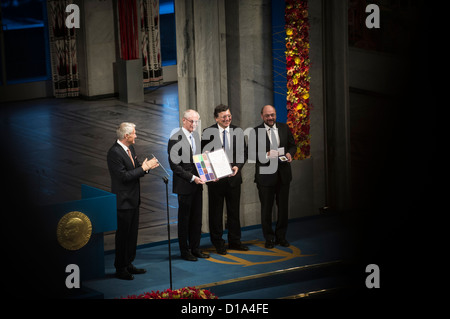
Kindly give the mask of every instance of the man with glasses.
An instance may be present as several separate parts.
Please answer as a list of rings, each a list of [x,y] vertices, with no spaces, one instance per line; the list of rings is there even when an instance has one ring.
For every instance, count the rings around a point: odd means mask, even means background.
[[[225,177],[217,181],[208,183],[209,220],[210,236],[211,242],[215,246],[217,253],[224,255],[228,252],[225,247],[225,241],[222,237],[223,233],[223,210],[224,200],[226,203],[227,213],[228,245],[229,249],[247,251],[248,247],[241,244],[240,207],[240,197],[242,180],[241,171],[247,158],[247,148],[244,141],[243,130],[231,124],[232,116],[228,106],[221,104],[214,109],[214,116],[216,123],[203,131],[202,138],[202,147],[203,151],[213,151],[222,148],[225,150],[233,172],[229,177]]]
[[[274,248],[275,243],[287,248],[290,244],[286,239],[286,235],[288,224],[289,188],[292,178],[292,174],[290,164],[293,156],[296,152],[296,145],[292,134],[287,124],[276,122],[276,111],[274,107],[270,105],[265,105],[261,111],[261,118],[264,122],[255,128],[257,153],[255,171],[255,181],[257,185],[261,206],[261,218],[263,234],[266,240],[265,245],[266,248]],[[275,232],[272,227],[272,209],[275,198],[277,205],[278,215]]]
[[[199,135],[196,130],[199,122],[200,116],[195,110],[185,110],[182,120],[184,126],[170,137],[168,145],[169,163],[173,173],[173,193],[176,193],[178,197],[178,233],[179,246],[182,258],[189,261],[197,261],[197,258],[208,258],[208,255],[199,250],[201,236],[202,218],[202,194],[204,182],[199,177],[193,159],[193,155],[201,153],[201,143]]]

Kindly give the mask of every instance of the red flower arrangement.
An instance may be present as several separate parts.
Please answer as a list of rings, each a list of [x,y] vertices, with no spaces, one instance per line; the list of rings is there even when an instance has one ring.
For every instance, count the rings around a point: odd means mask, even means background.
[[[120,299],[217,299],[219,298],[209,291],[204,289],[198,289],[194,287],[187,287],[175,290],[167,289],[161,292],[157,291],[156,292],[152,291],[151,293],[147,292],[143,294],[137,295],[130,295],[125,298]]]
[[[310,94],[310,82],[309,69],[310,65],[309,54],[309,27],[307,0],[286,0],[285,15],[286,43],[287,94],[287,122],[294,137],[298,149],[293,159],[304,159],[310,157],[310,104],[309,100]]]

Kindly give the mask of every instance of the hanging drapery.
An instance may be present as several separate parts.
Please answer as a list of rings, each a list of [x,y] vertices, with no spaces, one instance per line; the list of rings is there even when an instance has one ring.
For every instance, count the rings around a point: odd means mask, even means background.
[[[54,96],[58,98],[71,97],[79,96],[79,78],[77,64],[76,33],[74,28],[67,28],[65,24],[66,14],[66,7],[74,1],[64,0],[47,0],[48,12],[49,36],[50,44],[50,48],[52,71],[52,76]]]
[[[126,60],[132,60],[139,59],[139,43],[138,41],[139,37],[138,22],[137,9],[137,5],[136,0],[118,0],[118,6],[120,39],[120,55],[121,59]]]
[[[159,12],[159,0],[140,0],[142,44],[143,74],[144,87],[156,86],[161,85],[163,81],[162,70],[161,50],[160,45],[160,35]]]

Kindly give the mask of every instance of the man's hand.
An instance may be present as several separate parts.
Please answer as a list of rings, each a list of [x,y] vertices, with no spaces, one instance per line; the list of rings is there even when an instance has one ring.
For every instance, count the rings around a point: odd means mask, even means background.
[[[288,160],[287,162],[289,163],[292,162],[292,157],[290,153],[286,153],[285,157],[286,156]]]
[[[144,171],[149,171],[147,170],[153,169],[159,166],[159,164],[156,158],[149,160],[146,158],[143,163],[142,166],[142,167]]]
[[[232,168],[233,172],[230,176],[235,176],[238,172],[239,168],[237,166],[233,166]]]
[[[195,183],[198,184],[204,184],[206,183],[199,178],[200,177],[195,177],[194,180]]]

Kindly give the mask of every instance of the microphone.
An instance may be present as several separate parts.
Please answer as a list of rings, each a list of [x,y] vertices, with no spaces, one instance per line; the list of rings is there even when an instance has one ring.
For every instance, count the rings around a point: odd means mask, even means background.
[[[154,154],[150,154],[157,160],[157,162],[162,169],[163,169],[167,176],[170,176],[166,169],[164,167],[156,157]]]

